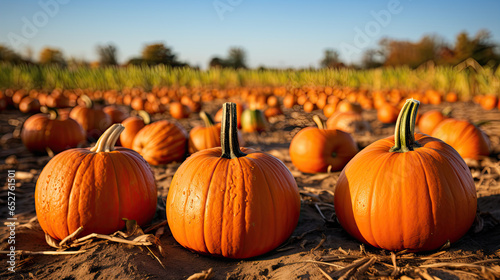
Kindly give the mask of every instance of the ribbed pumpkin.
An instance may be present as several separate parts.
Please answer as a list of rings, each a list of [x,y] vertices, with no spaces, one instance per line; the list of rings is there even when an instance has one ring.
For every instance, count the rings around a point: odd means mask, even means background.
[[[110,116],[100,109],[95,109],[92,100],[88,96],[84,95],[79,98],[86,104],[83,106],[80,105],[73,108],[70,112],[69,116],[80,124],[86,132],[89,139],[94,140],[98,138],[112,123]]]
[[[119,147],[115,149],[114,145],[124,127],[119,124],[115,124],[106,131],[99,139],[95,147],[71,149],[63,152],[51,159],[43,169],[37,181],[35,192],[35,204],[38,220],[45,233],[58,240],[62,240],[83,225],[81,236],[93,233],[109,234],[122,229],[125,225],[123,218],[136,221],[139,225],[143,226],[149,223],[155,214],[157,201],[157,195],[155,182],[153,174],[145,160],[135,151]]]
[[[479,159],[484,156],[488,156],[491,152],[490,141],[487,135],[478,127],[466,120],[448,119],[439,123],[433,131],[432,133],[432,137],[438,138],[450,145],[464,158]]]
[[[146,161],[153,165],[167,164],[175,161],[179,162],[183,160],[187,151],[187,145],[188,135],[184,128],[177,123],[165,120],[161,120],[147,125],[138,132],[133,141],[133,149],[143,156]]]
[[[310,127],[304,128],[295,135],[292,140],[289,148],[289,152],[293,165],[303,172],[308,173],[313,173],[326,172],[329,168],[333,171],[337,171],[342,170],[347,163],[359,151],[357,145],[351,135],[341,130],[326,129],[319,117],[315,115],[313,119],[319,128]]]
[[[86,135],[81,125],[71,118],[65,117],[59,117],[56,109],[42,109],[50,114],[37,114],[30,117],[24,122],[21,134],[21,139],[26,148],[30,151],[44,153],[49,149],[55,153],[58,153],[67,149],[76,147],[81,144],[85,143],[86,139]]]
[[[376,247],[394,251],[404,250],[415,251],[424,251],[438,249],[448,241],[455,242],[467,232],[475,218],[477,202],[475,185],[469,169],[461,157],[452,147],[438,139],[419,133],[414,133],[415,120],[419,102],[412,99],[406,102],[397,121],[395,136],[376,141],[357,154],[346,166],[339,177],[335,191],[334,202],[337,217],[344,230],[362,242]]]
[[[133,116],[129,117],[122,122],[122,124],[125,128],[123,132],[120,134],[120,138],[119,140],[122,147],[133,149],[133,141],[138,132],[146,125],[150,124],[151,120],[150,115],[145,111],[137,111],[137,116]]]
[[[221,134],[222,148],[215,148],[200,151],[190,156],[178,169],[173,178],[167,198],[166,207],[167,219],[173,236],[182,246],[199,253],[238,259],[254,257],[273,250],[289,237],[297,225],[300,211],[300,198],[297,185],[291,173],[281,161],[271,155],[253,150],[239,147],[237,133],[236,110],[235,104],[225,103]]]

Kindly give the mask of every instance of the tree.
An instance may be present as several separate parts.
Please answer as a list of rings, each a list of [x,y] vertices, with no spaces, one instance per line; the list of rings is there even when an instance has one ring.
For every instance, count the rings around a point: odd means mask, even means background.
[[[326,49],[328,50],[325,50],[323,59],[320,62],[320,66],[323,68],[338,68],[343,66],[343,65],[340,61],[339,57],[339,53],[335,50],[331,49]]]
[[[372,49],[368,49],[368,50],[364,52],[362,58],[361,63],[363,68],[367,68],[367,69],[371,68],[375,68],[379,67],[383,65],[383,54],[378,50]]]
[[[247,68],[246,63],[246,55],[245,51],[241,48],[234,47],[229,49],[227,62],[228,66],[235,69],[242,68]]]
[[[214,57],[210,60],[209,64],[209,68],[221,68],[225,67],[225,61],[222,59],[218,57]]]
[[[97,51],[99,58],[99,62],[101,66],[106,66],[117,65],[117,49],[114,45],[108,44],[110,45],[102,46],[97,46]]]
[[[62,52],[60,50],[47,47],[40,52],[40,56],[39,61],[42,64],[54,64],[62,66],[65,66],[66,64],[65,60],[64,60]]]
[[[14,51],[7,47],[2,45],[0,45],[0,61],[5,62],[14,63],[16,64],[22,62],[22,59],[20,55],[14,52]]]
[[[454,49],[455,58],[454,63],[459,63],[469,58],[473,58],[481,65],[487,64],[491,61],[498,63],[500,58],[495,52],[495,45],[490,41],[491,35],[489,31],[485,30],[480,30],[475,36],[474,38],[470,38],[466,32],[462,32],[457,36]]]
[[[247,68],[246,61],[246,55],[245,51],[241,48],[235,47],[233,47],[229,49],[228,53],[228,57],[229,58],[225,59],[218,57],[214,57],[210,60],[209,65],[210,68],[216,67],[225,68],[230,68],[237,69],[241,68],[245,69]]]
[[[173,65],[177,64],[175,54],[172,53],[171,49],[167,47],[161,43],[153,44],[145,46],[142,52],[142,57],[145,62],[150,65],[164,64],[169,65]]]

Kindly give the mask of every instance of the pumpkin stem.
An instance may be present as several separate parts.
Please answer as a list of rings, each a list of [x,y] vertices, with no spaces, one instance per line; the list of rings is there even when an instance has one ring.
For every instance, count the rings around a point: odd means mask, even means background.
[[[420,102],[417,100],[412,99],[408,99],[404,105],[398,117],[395,129],[395,133],[394,138],[395,144],[390,150],[390,152],[400,152],[402,153],[415,150],[413,149],[422,146],[415,140],[414,133],[415,123],[418,109]]]
[[[214,125],[214,122],[211,116],[207,113],[203,111],[202,110],[199,114],[200,118],[204,121],[205,125],[205,127],[210,127]]]
[[[315,115],[313,116],[313,120],[319,129],[325,129],[325,127],[324,123],[320,118],[319,116]]]
[[[142,118],[145,125],[147,125],[151,123],[151,118],[149,114],[148,112],[147,114],[147,112],[143,110],[139,110],[138,112],[137,110],[137,115]]]
[[[221,158],[233,159],[247,155],[241,151],[239,145],[238,141],[237,118],[236,103],[227,102],[223,104],[223,111],[221,127],[221,143],[222,153]]]
[[[57,110],[58,109],[45,106],[42,106],[40,109],[40,110],[42,113],[46,113],[50,115],[50,120],[54,120],[58,119],[59,115]]]
[[[85,95],[81,95],[80,98],[84,103],[86,108],[93,108],[93,102],[89,96]]]
[[[98,153],[101,152],[110,152],[114,150],[114,147],[121,133],[125,128],[124,126],[118,123],[115,123],[102,134],[99,138],[96,144],[93,148],[90,149],[90,151]]]

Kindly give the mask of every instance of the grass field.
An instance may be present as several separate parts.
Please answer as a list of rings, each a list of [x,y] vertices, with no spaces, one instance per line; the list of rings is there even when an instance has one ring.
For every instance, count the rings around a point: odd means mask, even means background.
[[[495,68],[476,66],[472,63],[465,62],[455,67],[447,67],[443,66],[420,68],[414,70],[406,67],[396,68],[381,68],[368,70],[340,69],[300,70],[243,70],[222,69],[196,70],[189,68],[171,68],[163,66],[148,67],[134,66],[118,68],[113,67],[105,68],[90,68],[86,67],[70,68],[62,68],[55,66],[36,66],[26,65],[14,66],[7,64],[0,64],[0,88],[8,88],[43,89],[50,90],[55,88],[72,89],[76,88],[101,90],[110,89],[119,89],[138,87],[148,91],[155,86],[179,87],[183,86],[192,88],[203,87],[222,88],[264,86],[285,86],[289,87],[312,86],[331,86],[361,88],[372,90],[387,89],[418,90],[433,89],[443,92],[456,91],[465,101],[475,94],[500,94],[500,68]]]

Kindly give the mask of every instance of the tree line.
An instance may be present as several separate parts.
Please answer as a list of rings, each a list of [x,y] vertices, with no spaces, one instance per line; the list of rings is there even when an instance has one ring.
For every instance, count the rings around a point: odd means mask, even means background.
[[[490,32],[486,30],[481,30],[471,37],[466,31],[457,35],[454,44],[447,43],[444,39],[436,35],[426,35],[416,42],[384,38],[380,40],[377,48],[365,50],[359,64],[346,64],[340,58],[339,52],[333,49],[326,49],[319,64],[321,68],[372,68],[388,66],[407,66],[411,68],[416,68],[429,62],[435,65],[456,65],[469,58],[475,59],[479,65],[488,65],[496,67],[500,64],[499,46],[492,41]],[[117,54],[118,50],[115,45],[98,45],[95,50],[100,60],[90,63],[86,61],[72,58],[66,60],[61,49],[47,47],[42,49],[37,62],[22,56],[6,46],[0,45],[0,62],[6,62],[14,64],[58,65],[62,67],[84,66],[95,67],[118,66]],[[141,65],[150,66],[162,64],[174,67],[192,67],[188,63],[180,61],[172,49],[163,43],[152,43],[144,46],[140,56],[128,60],[123,66],[132,65]],[[240,69],[247,69],[247,56],[244,49],[236,47],[231,47],[228,52],[227,57],[213,57],[208,64],[210,68],[214,67]],[[259,69],[266,69],[262,65]]]

